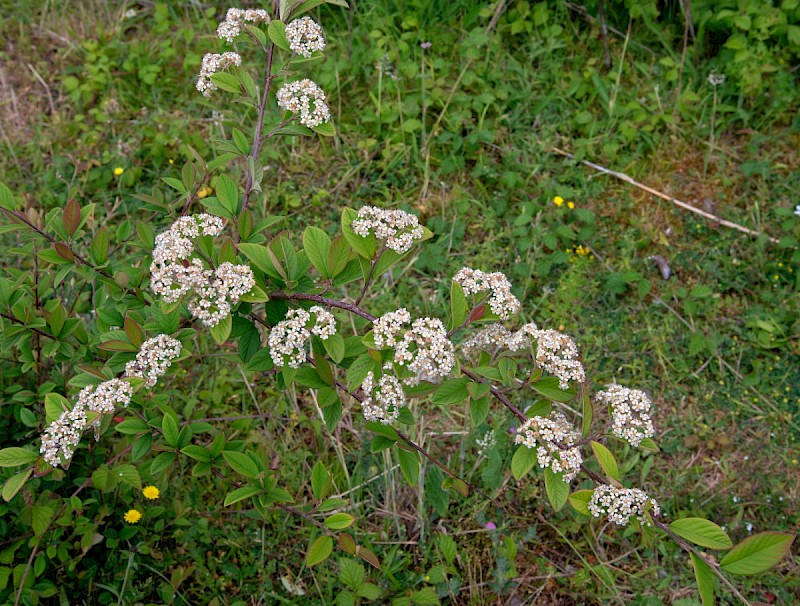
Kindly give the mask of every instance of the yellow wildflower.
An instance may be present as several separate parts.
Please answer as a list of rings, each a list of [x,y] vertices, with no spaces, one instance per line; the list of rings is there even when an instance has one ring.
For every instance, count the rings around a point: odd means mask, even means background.
[[[124,168],[118,166],[113,169],[113,173],[115,176],[119,176],[123,174],[124,172]]]
[[[150,485],[142,489],[143,496],[147,499],[151,500],[155,500],[159,498],[160,494],[159,490],[156,486]]]
[[[567,207],[570,209],[574,209],[575,207],[575,203],[572,201],[568,201],[567,203]]]
[[[197,193],[197,198],[202,199],[208,196],[213,193],[213,189],[210,187],[206,185],[201,188]]]
[[[168,161],[170,165],[174,164],[174,159],[170,158]]]
[[[560,196],[555,196],[553,200],[554,204],[558,207],[561,207],[564,203],[564,199]]]
[[[584,245],[579,245],[575,250],[575,254],[582,256],[588,256],[591,252],[591,250],[587,247],[582,246]]]
[[[135,524],[139,522],[143,517],[142,513],[135,509],[130,509],[125,513],[124,517],[124,521],[130,524]]]

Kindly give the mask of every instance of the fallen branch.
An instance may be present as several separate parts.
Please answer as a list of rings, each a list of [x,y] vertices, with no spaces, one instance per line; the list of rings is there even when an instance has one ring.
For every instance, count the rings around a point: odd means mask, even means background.
[[[713,214],[702,210],[687,203],[679,200],[643,184],[623,173],[606,168],[602,166],[586,160],[581,160],[581,163],[598,171],[626,182],[640,189],[663,199],[671,202],[677,206],[708,219],[720,225],[734,229],[754,237],[766,236],[770,242],[777,244],[779,240],[762,233],[724,219]],[[553,147],[553,152],[571,159],[575,159],[574,155],[558,148]]]

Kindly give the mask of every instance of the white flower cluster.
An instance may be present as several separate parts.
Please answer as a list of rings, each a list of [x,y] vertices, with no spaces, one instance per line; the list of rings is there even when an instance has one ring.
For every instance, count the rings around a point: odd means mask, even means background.
[[[518,312],[521,306],[519,300],[510,292],[511,284],[504,274],[497,272],[487,273],[480,270],[474,270],[465,266],[454,275],[453,280],[460,284],[466,295],[476,294],[487,291],[491,292],[488,302],[491,311],[500,318],[507,319]]]
[[[306,16],[292,21],[285,27],[285,33],[288,40],[291,51],[307,58],[311,58],[313,51],[320,51],[324,50],[326,44],[322,32],[322,27],[310,18]]]
[[[594,517],[608,516],[609,521],[621,526],[627,526],[632,515],[636,515],[642,525],[650,525],[645,515],[648,508],[652,506],[651,515],[657,517],[660,513],[660,508],[657,502],[640,489],[617,488],[609,485],[601,485],[596,488],[588,504],[588,509]]]
[[[475,351],[491,349],[496,350],[505,349],[514,352],[524,349],[530,342],[530,337],[538,331],[537,326],[533,323],[524,324],[518,332],[510,331],[497,322],[487,326],[465,341],[461,345],[464,355],[469,356]]]
[[[202,59],[201,68],[196,85],[196,89],[206,97],[210,97],[213,92],[218,88],[210,79],[212,75],[233,65],[240,66],[242,61],[239,54],[232,52],[226,52],[221,54],[213,53],[206,54]]]
[[[568,336],[553,330],[539,330],[534,333],[537,343],[536,362],[546,371],[559,379],[559,388],[568,389],[570,380],[581,382],[585,381],[585,372],[582,364],[579,359],[578,349],[573,339]]]
[[[598,392],[596,396],[600,402],[610,405],[612,418],[612,434],[627,441],[635,447],[639,445],[643,439],[653,437],[655,433],[653,424],[650,415],[651,401],[645,392],[628,388],[615,384],[610,386],[607,390]]]
[[[149,388],[153,387],[161,376],[165,374],[172,361],[180,355],[182,344],[177,340],[165,334],[161,334],[144,342],[141,346],[134,360],[128,363],[125,368],[125,376],[132,377],[139,377],[143,379],[145,387]]]
[[[273,362],[278,367],[288,366],[292,368],[299,368],[306,361],[306,345],[312,334],[317,335],[320,339],[325,340],[336,333],[336,322],[334,316],[327,310],[319,306],[312,306],[308,311],[301,309],[290,309],[283,320],[279,322],[271,329],[268,339],[268,344]],[[308,326],[312,313],[315,317],[314,323],[309,330]]]
[[[496,442],[495,432],[492,430],[490,430],[483,435],[483,436],[476,439],[475,443],[478,448],[478,456],[486,456],[491,449],[495,446]]]
[[[716,71],[712,71],[708,76],[707,80],[712,87],[717,87],[724,83],[725,79],[725,75]]]
[[[63,461],[71,459],[84,431],[90,427],[99,428],[101,415],[113,412],[117,404],[128,405],[133,393],[130,383],[117,379],[113,379],[96,386],[87,386],[79,392],[77,401],[71,410],[65,411],[44,430],[40,451],[45,461],[56,467]],[[94,419],[88,422],[89,412],[99,415]]]
[[[357,218],[353,220],[351,227],[354,233],[362,237],[367,237],[371,230],[377,239],[385,242],[387,247],[399,254],[405,254],[413,245],[415,240],[419,240],[424,236],[424,231],[416,216],[401,210],[393,209],[383,209],[373,206],[365,206],[359,209]]]
[[[229,8],[226,14],[225,20],[220,23],[217,30],[218,37],[225,40],[230,44],[238,36],[245,23],[270,23],[270,18],[267,12],[262,9],[247,9]]]
[[[251,268],[246,265],[235,265],[229,262],[222,263],[216,270],[206,269],[201,259],[196,258],[188,260],[194,249],[193,239],[201,235],[216,236],[222,231],[223,223],[220,218],[205,213],[196,216],[179,218],[168,230],[156,237],[151,268],[151,289],[167,303],[174,303],[187,293],[193,293],[188,305],[190,312],[207,326],[213,327],[229,315],[232,306],[255,286],[255,281]]]
[[[411,320],[410,314],[404,307],[397,310],[385,314],[373,323],[373,331],[375,344],[378,349],[382,349],[396,346],[397,342],[396,337],[403,329],[404,325],[408,324]]]
[[[580,441],[580,435],[561,413],[554,412],[548,417],[533,417],[527,420],[516,432],[515,443],[524,445],[529,448],[537,448],[537,455],[538,463],[541,468],[549,468],[555,473],[563,472],[563,482],[569,482],[578,474],[583,461],[579,447],[575,445]]]
[[[388,374],[382,374],[376,386],[374,374],[370,371],[365,378],[361,386],[366,398],[362,402],[362,408],[366,421],[379,421],[384,424],[389,424],[399,417],[399,409],[406,405],[406,398],[402,386],[395,376]],[[392,365],[386,365],[384,370],[389,370]]]
[[[330,110],[325,102],[326,96],[323,90],[315,83],[308,79],[303,79],[286,84],[278,90],[276,96],[279,107],[284,110],[300,114],[300,123],[310,129],[330,121]]]
[[[411,386],[416,385],[422,380],[433,382],[443,379],[449,374],[455,364],[454,347],[448,338],[443,324],[440,319],[428,318],[422,318],[414,321],[403,337],[402,341],[398,342],[395,349],[394,362],[402,366],[406,364],[415,375],[405,379],[404,383]]]

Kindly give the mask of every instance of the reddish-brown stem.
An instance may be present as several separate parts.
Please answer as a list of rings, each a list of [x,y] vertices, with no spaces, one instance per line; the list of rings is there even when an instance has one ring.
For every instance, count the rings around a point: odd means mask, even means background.
[[[270,299],[283,300],[303,300],[316,302],[322,305],[343,309],[368,320],[371,322],[377,321],[377,317],[367,312],[356,305],[318,295],[305,293],[294,293],[274,292],[269,294]]]
[[[0,316],[10,321],[20,325],[24,327],[38,335],[55,341],[55,337],[37,328],[28,326],[21,321],[6,313],[0,312]]]

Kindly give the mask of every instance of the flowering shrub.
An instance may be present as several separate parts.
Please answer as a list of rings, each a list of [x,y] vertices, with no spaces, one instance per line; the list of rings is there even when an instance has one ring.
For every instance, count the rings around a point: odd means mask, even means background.
[[[65,365],[77,359],[96,358],[97,364],[80,364],[68,384],[42,383],[34,403],[41,403],[42,419],[28,418],[38,437],[19,436],[19,444],[0,450],[0,466],[20,469],[6,479],[1,493],[6,502],[36,500],[31,520],[35,541],[15,581],[16,600],[48,594],[27,582],[33,560],[48,533],[64,531],[56,521],[81,509],[78,493],[90,483],[101,491],[121,480],[149,501],[159,499],[159,488],[142,484],[136,465],[124,463],[107,472],[125,456],[157,478],[181,456],[196,460],[195,474],[215,474],[229,484],[225,506],[248,502],[265,520],[276,507],[312,524],[317,534],[305,555],[308,566],[319,565],[337,548],[380,569],[380,557],[345,530],[357,523],[343,498],[329,497],[331,472],[318,462],[312,469],[310,499],[298,504],[257,450],[222,433],[208,442],[202,422],[183,421],[167,401],[158,397],[159,382],[191,357],[198,332],[207,330],[220,346],[235,338],[248,371],[285,389],[313,390],[326,428],[335,428],[346,407],[363,415],[365,428],[374,434],[372,452],[392,451],[409,486],[417,485],[423,458],[447,475],[442,489],[465,496],[476,489],[411,438],[419,412],[430,406],[464,406],[475,426],[491,415],[513,418],[518,426],[510,469],[519,483],[538,465],[551,508],[561,510],[568,502],[586,524],[598,518],[636,530],[647,544],[664,537],[676,541],[690,556],[704,603],[713,601],[715,575],[744,601],[726,574],[759,574],[781,561],[795,536],[765,531],[734,545],[721,526],[701,518],[665,519],[656,498],[632,487],[613,451],[620,440],[644,452],[657,452],[650,400],[644,392],[616,385],[593,389],[575,341],[559,331],[527,323],[516,330],[506,327],[525,311],[507,276],[497,270],[462,267],[451,278],[449,311],[443,318],[418,315],[408,308],[378,310],[368,303],[379,278],[433,235],[412,213],[373,206],[341,211],[341,231],[334,236],[313,224],[303,231],[300,251],[290,235],[270,232],[271,220],[254,216],[249,203],[261,190],[260,148],[269,138],[335,134],[323,89],[297,73],[326,47],[322,28],[302,12],[317,3],[288,1],[275,16],[264,10],[230,9],[216,32],[225,43],[249,43],[267,56],[263,89],[258,89],[249,70],[260,64],[246,52],[205,55],[196,87],[206,97],[220,90],[259,110],[251,141],[236,134],[221,147],[227,155],[208,162],[198,157],[173,185],[179,196],[171,226],[156,235],[142,228],[143,255],[132,266],[112,261],[107,231],[98,226],[86,252],[82,243],[91,209],[73,200],[47,218],[21,209],[11,192],[0,188],[0,203],[7,217],[40,247],[37,258],[56,266],[61,279],[73,272],[93,287],[97,318],[88,326],[55,297],[45,305],[44,322],[30,313],[30,297],[3,278],[2,293],[9,338],[28,358],[24,372],[39,366],[43,357]],[[67,479],[77,450],[88,448],[83,433],[91,427],[97,440],[115,441],[121,433],[125,445],[68,498],[50,492],[35,494],[41,478]],[[241,157],[247,170],[241,190],[232,176],[217,175],[215,196],[200,196],[210,173]],[[147,520],[147,513],[131,507],[122,519],[131,526]],[[493,447],[495,435],[487,432],[479,443],[482,454]],[[57,392],[79,389],[73,400]],[[192,205],[202,205],[205,212],[189,215]],[[126,313],[104,314],[106,304]],[[378,589],[360,597],[378,599]],[[705,550],[727,552],[720,559]],[[345,295],[353,285],[358,295]]]

